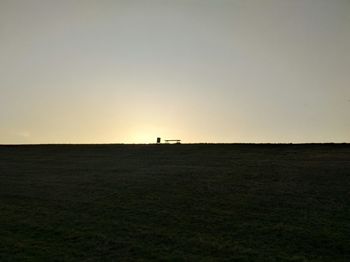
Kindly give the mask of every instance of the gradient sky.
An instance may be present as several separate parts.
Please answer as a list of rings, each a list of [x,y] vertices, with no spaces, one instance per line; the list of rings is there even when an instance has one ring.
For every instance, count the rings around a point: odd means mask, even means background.
[[[185,142],[350,142],[350,0],[344,0],[114,0],[0,0],[0,143],[140,143],[155,142],[156,137],[181,139]]]

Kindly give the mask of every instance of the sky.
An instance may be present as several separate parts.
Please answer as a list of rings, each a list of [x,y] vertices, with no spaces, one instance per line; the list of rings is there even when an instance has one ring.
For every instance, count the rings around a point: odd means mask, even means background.
[[[350,0],[58,0],[0,0],[0,144],[53,143],[153,143],[159,135],[163,139],[180,139],[184,142],[263,143],[350,142]]]

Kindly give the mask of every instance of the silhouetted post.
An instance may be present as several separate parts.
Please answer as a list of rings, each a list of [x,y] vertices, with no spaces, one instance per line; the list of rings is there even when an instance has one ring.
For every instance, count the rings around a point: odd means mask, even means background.
[[[161,142],[161,138],[159,137],[157,137],[157,144],[160,144]]]

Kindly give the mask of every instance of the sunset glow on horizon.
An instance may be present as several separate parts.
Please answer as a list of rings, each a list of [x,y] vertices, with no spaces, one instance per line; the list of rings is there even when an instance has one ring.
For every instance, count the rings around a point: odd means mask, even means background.
[[[0,144],[67,143],[154,143],[157,137],[181,140],[187,142],[261,143],[350,142],[350,1],[344,0],[248,0],[148,0],[115,1],[107,0],[0,0]]]

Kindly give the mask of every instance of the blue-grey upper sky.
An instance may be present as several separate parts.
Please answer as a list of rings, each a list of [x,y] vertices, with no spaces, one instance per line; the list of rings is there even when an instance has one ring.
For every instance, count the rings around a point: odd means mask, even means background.
[[[350,0],[100,0],[0,0],[0,143],[105,143],[122,142],[131,143],[154,142],[156,137],[181,139],[185,142],[350,142]]]

